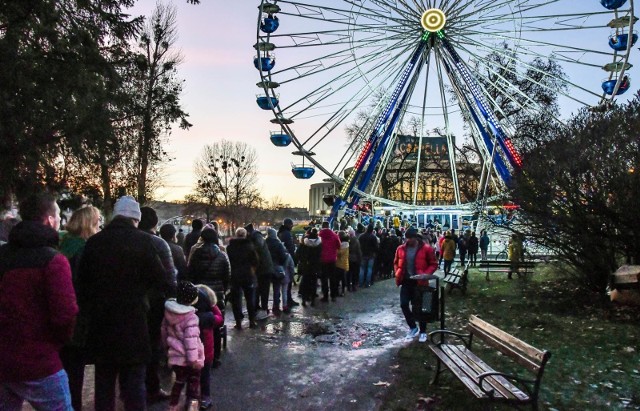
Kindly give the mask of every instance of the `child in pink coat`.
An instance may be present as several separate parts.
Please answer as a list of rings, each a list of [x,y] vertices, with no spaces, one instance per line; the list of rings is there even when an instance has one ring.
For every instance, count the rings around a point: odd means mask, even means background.
[[[178,284],[177,299],[170,299],[165,302],[165,314],[161,329],[163,341],[168,351],[168,363],[172,368],[176,377],[172,390],[170,400],[170,411],[177,411],[181,393],[185,385],[187,386],[187,401],[188,411],[199,411],[200,389],[200,371],[204,365],[204,347],[200,337],[199,321],[194,306],[198,300],[198,290],[191,282],[182,281]]]

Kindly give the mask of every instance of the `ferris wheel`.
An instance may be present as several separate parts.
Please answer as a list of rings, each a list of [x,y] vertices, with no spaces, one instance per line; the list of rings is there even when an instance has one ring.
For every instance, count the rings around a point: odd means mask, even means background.
[[[638,39],[633,0],[377,0],[308,0],[304,1],[264,0],[259,2],[254,64],[259,74],[257,105],[273,112],[270,140],[278,147],[294,146],[292,172],[296,178],[311,178],[318,169],[341,188],[335,193],[332,216],[341,208],[354,209],[362,199],[391,207],[426,208],[437,206],[464,207],[491,193],[507,190],[513,171],[523,164],[513,140],[516,128],[506,105],[521,113],[538,113],[545,108],[521,85],[525,83],[557,95],[560,106],[577,107],[602,105],[631,89],[632,51]],[[461,170],[455,155],[464,135],[476,150],[476,163],[471,170]],[[540,61],[551,61],[563,70],[547,71]],[[444,186],[434,177],[445,172],[451,182]]]

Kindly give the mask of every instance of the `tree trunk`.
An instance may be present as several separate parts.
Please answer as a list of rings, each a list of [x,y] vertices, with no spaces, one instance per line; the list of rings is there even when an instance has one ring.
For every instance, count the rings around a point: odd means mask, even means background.
[[[103,211],[105,215],[105,219],[108,221],[111,217],[113,209],[113,202],[111,190],[111,179],[108,166],[107,167],[106,162],[103,158],[100,165],[101,177],[101,182],[103,194],[104,201],[103,202]]]

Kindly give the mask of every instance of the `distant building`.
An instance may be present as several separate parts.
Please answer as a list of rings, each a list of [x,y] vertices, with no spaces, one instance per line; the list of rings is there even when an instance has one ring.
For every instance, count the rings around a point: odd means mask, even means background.
[[[325,195],[331,195],[335,194],[336,188],[336,183],[330,182],[323,182],[319,183],[315,183],[310,186],[309,193],[309,217],[314,218],[320,218],[329,214],[331,209],[331,207],[325,203],[323,199]]]

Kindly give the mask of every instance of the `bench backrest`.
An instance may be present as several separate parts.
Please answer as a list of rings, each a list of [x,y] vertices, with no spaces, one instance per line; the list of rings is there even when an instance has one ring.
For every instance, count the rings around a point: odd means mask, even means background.
[[[490,324],[476,316],[472,315],[469,322],[469,330],[475,337],[479,338],[487,344],[495,348],[505,355],[511,358],[516,362],[537,375],[543,370],[546,363],[551,356],[550,352],[538,349],[509,334]]]

